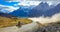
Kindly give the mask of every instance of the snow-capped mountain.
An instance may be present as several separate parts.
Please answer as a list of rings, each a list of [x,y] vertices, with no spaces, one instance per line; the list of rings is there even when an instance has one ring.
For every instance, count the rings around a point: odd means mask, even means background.
[[[60,4],[58,4],[58,5],[51,9],[46,11],[44,14],[44,16],[51,16],[57,13],[60,13]]]
[[[51,16],[57,13],[60,13],[60,4],[59,4],[55,6],[53,5],[49,6],[48,3],[44,3],[42,1],[39,5],[33,8],[32,7],[34,6],[32,6],[28,8],[24,7],[26,8],[21,8],[21,7],[17,10],[16,10],[9,14],[19,17],[39,17],[43,15],[46,16]],[[32,8],[32,9],[31,10],[31,8]]]
[[[41,15],[45,13],[44,12],[54,7],[53,5],[49,6],[48,3],[45,3],[41,2],[38,6],[34,7],[30,12],[29,17],[36,17],[43,16]]]
[[[28,15],[29,11],[35,6],[20,6],[20,8],[10,13],[12,15],[19,17],[28,17]]]

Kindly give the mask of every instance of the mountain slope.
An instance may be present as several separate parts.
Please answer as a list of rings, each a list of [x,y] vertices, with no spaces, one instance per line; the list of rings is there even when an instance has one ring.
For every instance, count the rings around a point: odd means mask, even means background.
[[[29,12],[33,7],[34,6],[28,6],[30,7],[26,6],[20,6],[20,8],[10,13],[12,15],[19,17],[29,17],[27,16]]]
[[[56,7],[46,11],[44,14],[44,16],[51,16],[57,13],[60,13],[60,5],[59,3]]]
[[[40,4],[32,9],[29,14],[29,17],[37,17],[42,16],[43,13],[44,15],[44,12],[54,7],[53,5],[53,7],[48,5],[48,3],[45,3],[41,2]]]
[[[0,11],[0,16],[5,17],[11,18],[12,17],[17,17],[10,14],[1,12]]]

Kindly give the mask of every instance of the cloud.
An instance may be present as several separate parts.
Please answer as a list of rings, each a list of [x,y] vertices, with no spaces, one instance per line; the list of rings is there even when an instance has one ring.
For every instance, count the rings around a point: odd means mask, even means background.
[[[11,2],[9,3],[14,2],[20,2],[17,4],[13,4],[16,6],[22,5],[25,6],[36,5],[37,5],[41,2],[39,1],[32,1],[20,0],[12,0],[8,1],[5,2]]]
[[[7,1],[16,2],[20,2],[24,0],[4,0]]]
[[[41,2],[39,1],[23,1],[23,2],[16,4],[18,5],[29,6],[33,5],[37,5]]]
[[[60,1],[60,0],[25,0],[28,1]]]
[[[26,6],[27,4],[27,6],[34,5],[38,5],[40,1],[41,3],[41,1],[44,2],[48,2],[50,4],[56,5],[60,3],[60,0],[7,0],[5,1],[12,2],[18,2],[20,3],[14,5],[22,5]]]
[[[38,22],[44,24],[44,23],[48,23],[60,21],[60,13],[58,13],[56,14],[51,17],[45,17],[43,16],[39,17],[35,18],[37,17],[33,18],[28,18],[30,19],[34,21],[34,22]]]
[[[7,0],[8,1],[60,1],[60,0]],[[6,1],[6,0],[5,0],[5,1]]]
[[[13,11],[18,9],[20,7],[16,7],[10,6],[0,5],[0,12],[8,13],[13,12]]]
[[[57,1],[60,2],[60,0],[4,0],[7,1],[11,1],[16,2],[27,1],[55,1],[53,2]]]

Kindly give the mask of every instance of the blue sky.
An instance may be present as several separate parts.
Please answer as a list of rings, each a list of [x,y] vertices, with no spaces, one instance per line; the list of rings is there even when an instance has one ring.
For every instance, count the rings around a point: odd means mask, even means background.
[[[55,1],[57,0],[52,1],[54,0],[32,0],[34,1],[30,0],[32,1],[28,0],[30,1],[24,0],[0,0],[0,8],[1,10],[0,11],[5,13],[8,12],[9,13],[10,12],[14,12],[12,11],[16,10],[20,8],[17,6],[21,5],[26,6],[36,5],[36,6],[40,3],[42,2],[40,1],[47,2],[48,2],[49,5],[55,5],[59,3],[60,3],[60,0]]]
[[[2,1],[0,0],[0,4],[2,5],[13,6],[15,6],[13,5],[19,3],[17,2],[12,2]]]
[[[24,5],[27,5],[28,4],[28,5],[36,5],[36,2],[38,4],[40,1],[45,1],[45,2],[48,2],[51,3],[52,2],[54,5],[55,3],[59,3],[60,2],[60,0],[29,0],[28,2],[26,2],[27,0],[0,0],[0,3],[1,5],[14,6],[14,4],[17,4],[18,5],[18,3],[20,3],[20,5],[23,5],[24,4]],[[29,2],[30,1],[30,2]],[[21,3],[22,3],[22,4]]]
[[[0,1],[0,12],[8,13],[18,9],[19,8],[13,5],[18,3],[20,2],[9,2],[1,0]]]
[[[35,2],[31,2],[27,1],[29,2],[23,1],[17,2],[19,1],[15,2],[17,1],[8,1],[0,0],[0,11],[6,13],[13,12],[15,10],[19,9],[19,5],[28,6],[33,5],[38,5],[39,4],[38,0],[37,2],[33,1]],[[33,4],[32,5],[32,3],[33,3]],[[38,4],[36,4],[36,3],[37,3]]]
[[[2,4],[2,5],[14,6],[14,4],[17,4],[20,3],[20,4],[23,3],[23,4],[25,3],[25,5],[27,0],[0,0],[0,4]],[[45,2],[52,2],[53,4],[55,4],[60,2],[60,0],[29,0],[30,2],[28,2],[28,4],[34,1],[36,3],[40,2],[40,1],[45,1]],[[37,5],[32,3],[34,5]],[[24,3],[23,2],[24,2]]]

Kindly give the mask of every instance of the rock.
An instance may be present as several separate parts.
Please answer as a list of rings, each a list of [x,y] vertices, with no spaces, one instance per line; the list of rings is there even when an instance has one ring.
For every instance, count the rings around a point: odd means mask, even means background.
[[[47,26],[40,27],[37,29],[38,30],[34,32],[60,32],[60,26],[59,22],[55,22],[57,23],[51,23]]]

